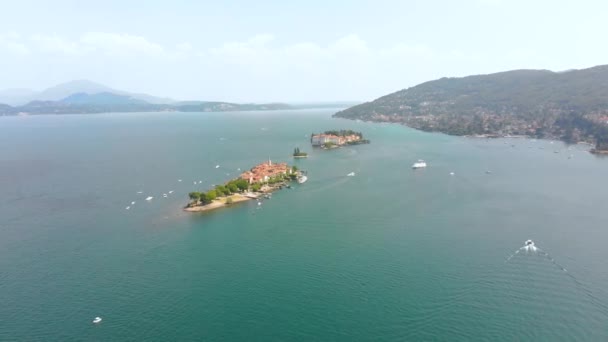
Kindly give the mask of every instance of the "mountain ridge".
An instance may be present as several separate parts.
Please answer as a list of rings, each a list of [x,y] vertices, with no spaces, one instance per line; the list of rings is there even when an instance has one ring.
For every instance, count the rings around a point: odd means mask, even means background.
[[[483,75],[475,75],[457,78],[443,78],[427,82],[386,95],[374,100],[335,113],[334,117],[372,121],[400,123],[423,131],[434,131],[456,135],[488,135],[492,136],[523,135],[541,138],[560,139],[571,143],[585,141],[603,145],[608,138],[608,65],[601,65],[592,68],[559,72],[544,70],[515,70]]]
[[[137,99],[129,95],[121,95],[105,92],[92,94],[82,93],[74,93],[58,101],[42,100],[31,101],[24,105],[15,107],[0,103],[0,116],[23,115],[66,114],[87,114],[117,112],[216,112],[239,111],[294,109],[290,105],[281,103],[251,104],[242,104],[212,101],[193,101],[177,102],[170,104],[156,104]]]
[[[58,84],[42,90],[38,91],[27,89],[8,89],[0,91],[0,103],[4,103],[13,106],[22,106],[33,101],[58,101],[71,95],[77,93],[95,94],[100,93],[112,93],[118,95],[123,95],[130,96],[136,99],[142,100],[152,104],[169,104],[177,101],[169,98],[159,97],[141,93],[134,93],[122,90],[115,89],[99,83],[84,79],[73,80]]]

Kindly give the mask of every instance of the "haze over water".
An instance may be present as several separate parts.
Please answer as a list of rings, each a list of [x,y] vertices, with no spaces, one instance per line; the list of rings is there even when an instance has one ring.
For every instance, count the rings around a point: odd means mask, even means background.
[[[608,159],[595,157],[579,146],[522,139],[473,139],[426,133],[399,126],[331,119],[330,110],[241,113],[148,113],[0,118],[0,275],[0,340],[88,341],[149,340],[226,340],[231,341],[352,340],[541,340],[608,340],[608,279],[606,239]],[[309,172],[309,182],[278,192],[259,208],[253,202],[205,214],[182,213],[189,191],[208,189],[267,159],[290,162]],[[361,131],[373,143],[330,151],[311,150],[309,133],[341,128]],[[519,253],[505,264],[505,260],[529,238],[567,269],[567,273],[541,254]],[[293,161],[290,156],[295,146],[311,153],[308,159]],[[424,170],[411,171],[411,164],[422,157],[430,166]],[[100,325],[90,323],[96,315],[104,318]]]

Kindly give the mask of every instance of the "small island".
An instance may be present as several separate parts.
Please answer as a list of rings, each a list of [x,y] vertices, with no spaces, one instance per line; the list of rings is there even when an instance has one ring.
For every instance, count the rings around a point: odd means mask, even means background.
[[[213,189],[203,192],[194,191],[189,193],[190,200],[184,211],[195,212],[206,211],[228,206],[236,203],[256,199],[260,199],[263,195],[268,199],[269,193],[285,187],[291,187],[290,182],[298,180],[303,174],[294,166],[290,166],[285,163],[277,163],[273,164],[271,160],[260,164],[243,173],[237,178],[229,181],[223,185],[218,185]]]
[[[293,157],[296,158],[307,158],[308,156],[309,155],[305,152],[302,152],[299,147],[296,147],[294,150]]]
[[[346,145],[370,144],[369,140],[363,138],[362,132],[357,132],[350,130],[333,130],[331,131],[326,131],[322,133],[318,134],[311,134],[311,142],[312,146],[316,147],[320,147],[324,149],[330,149],[340,147]]]

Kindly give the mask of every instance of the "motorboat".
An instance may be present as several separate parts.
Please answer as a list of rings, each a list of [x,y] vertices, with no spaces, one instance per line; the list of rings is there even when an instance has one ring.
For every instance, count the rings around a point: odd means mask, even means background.
[[[530,240],[526,240],[525,242],[525,246],[534,246],[534,242],[533,241],[529,239]]]
[[[348,177],[352,177],[355,176],[355,172],[349,172],[351,173],[347,174]]]
[[[150,201],[155,197],[150,196],[149,195],[146,199],[146,201]]]
[[[306,175],[301,175],[301,176],[297,178],[298,183],[301,184],[305,183],[308,179]]]
[[[95,317],[92,322],[95,324],[101,323],[102,319],[101,317]]]
[[[420,159],[415,163],[412,165],[412,169],[416,169],[425,168],[427,167],[427,165],[425,161]]]

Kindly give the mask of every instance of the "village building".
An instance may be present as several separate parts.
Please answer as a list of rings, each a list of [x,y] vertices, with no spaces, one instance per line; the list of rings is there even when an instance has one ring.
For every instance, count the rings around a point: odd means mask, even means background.
[[[362,139],[357,135],[353,135],[339,136],[331,134],[317,134],[312,136],[311,140],[312,146],[321,146],[328,143],[338,145],[343,145],[347,143],[353,142]]]
[[[251,184],[261,182],[266,182],[273,177],[280,175],[290,174],[291,170],[287,164],[288,163],[283,163],[273,164],[270,158],[268,161],[258,165],[252,168],[252,169],[241,174],[240,178],[246,180]]]

